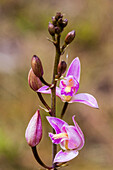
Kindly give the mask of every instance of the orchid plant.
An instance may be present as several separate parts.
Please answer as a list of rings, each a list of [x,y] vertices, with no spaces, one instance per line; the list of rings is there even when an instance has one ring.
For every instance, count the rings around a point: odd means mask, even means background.
[[[62,119],[66,111],[68,104],[75,102],[83,103],[89,106],[95,108],[99,108],[96,99],[91,95],[87,93],[77,93],[79,88],[80,74],[81,67],[80,66],[80,61],[77,56],[71,63],[67,71],[66,76],[62,76],[65,72],[68,64],[64,61],[60,61],[61,56],[64,54],[66,49],[69,45],[75,38],[75,32],[74,30],[68,33],[64,40],[64,44],[61,46],[60,40],[62,32],[68,23],[68,19],[63,19],[63,15],[58,11],[55,16],[52,17],[52,22],[48,24],[48,29],[50,36],[51,34],[52,39],[47,39],[53,43],[56,49],[55,61],[54,63],[52,83],[48,83],[43,77],[44,72],[43,67],[41,61],[39,57],[35,55],[32,57],[31,64],[31,68],[28,75],[28,83],[32,90],[36,92],[40,100],[45,107],[44,110],[51,116],[46,116],[47,120],[52,127],[53,133],[49,132],[49,136],[53,144],[53,149],[52,153],[53,157],[52,166],[47,166],[42,160],[39,155],[36,146],[40,143],[42,136],[42,126],[40,113],[39,108],[36,112],[31,119],[28,125],[25,133],[25,137],[27,142],[32,149],[33,154],[36,160],[43,168],[56,170],[61,167],[65,165],[66,163],[74,158],[79,154],[79,150],[83,148],[85,141],[83,133],[81,129],[75,120],[75,116],[72,116],[72,118],[74,125],[69,125]],[[56,113],[56,95],[65,103],[62,109],[60,118],[59,119]],[[51,94],[51,106],[49,106],[43,97],[41,93],[47,94]],[[61,150],[57,152],[57,146],[59,143]],[[59,80],[59,87],[56,85]],[[44,84],[44,86],[41,85]]]

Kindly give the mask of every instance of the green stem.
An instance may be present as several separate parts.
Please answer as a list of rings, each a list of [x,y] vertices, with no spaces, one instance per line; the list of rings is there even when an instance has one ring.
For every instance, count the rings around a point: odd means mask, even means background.
[[[56,86],[55,75],[57,75],[57,69],[61,53],[60,50],[60,35],[61,34],[57,35],[56,44],[55,45],[56,49],[56,53],[54,67],[53,77],[52,84],[54,84],[54,86],[55,87],[51,88],[51,112],[52,116],[56,117]],[[53,161],[54,159],[54,158],[57,152],[57,145],[55,144],[54,143],[52,149]],[[53,166],[54,170],[57,170],[56,166],[57,165],[53,163]],[[55,131],[53,128],[53,133],[55,133]]]

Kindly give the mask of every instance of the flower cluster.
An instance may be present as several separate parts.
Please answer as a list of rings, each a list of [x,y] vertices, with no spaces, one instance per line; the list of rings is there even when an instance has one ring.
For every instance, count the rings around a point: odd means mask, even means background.
[[[60,40],[61,34],[64,29],[68,23],[68,19],[63,19],[63,15],[59,12],[54,16],[52,18],[52,22],[49,22],[48,29],[49,33],[52,37],[52,40],[48,40],[53,43],[56,49],[56,54],[53,75],[52,83],[49,83],[43,78],[44,74],[43,67],[41,61],[39,57],[35,55],[32,57],[31,64],[31,68],[28,75],[28,83],[31,89],[36,92],[40,100],[45,107],[44,110],[49,113],[50,116],[46,116],[47,120],[53,129],[53,133],[49,132],[49,136],[53,144],[53,159],[52,166],[50,167],[44,164],[40,158],[36,147],[42,139],[42,125],[40,113],[38,109],[31,119],[28,125],[25,133],[25,137],[28,144],[32,149],[34,156],[36,160],[40,165],[46,169],[52,169],[57,170],[57,166],[59,169],[62,165],[76,157],[79,153],[79,152],[83,147],[85,142],[84,135],[81,129],[75,120],[75,116],[72,116],[73,124],[75,125],[69,125],[62,119],[66,111],[68,104],[76,102],[82,103],[94,108],[99,108],[96,99],[91,94],[85,93],[78,93],[79,88],[80,76],[81,67],[80,65],[80,61],[78,57],[74,58],[69,67],[65,76],[62,75],[66,72],[67,65],[65,61],[60,61],[60,57],[64,54],[66,47],[72,42],[75,37],[75,32],[74,30],[68,33],[64,40],[64,44],[60,47]],[[61,117],[58,119],[55,108],[56,106],[56,95],[60,98],[64,104],[64,106],[61,112]],[[43,97],[43,94],[51,94],[51,108],[47,103]],[[57,145],[60,144],[61,150],[57,152]],[[59,86],[56,85],[59,80]]]

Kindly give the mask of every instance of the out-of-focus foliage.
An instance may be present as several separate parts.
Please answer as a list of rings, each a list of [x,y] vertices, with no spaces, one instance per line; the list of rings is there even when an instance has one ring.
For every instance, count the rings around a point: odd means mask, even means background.
[[[97,0],[93,1],[87,0],[64,0],[60,1],[46,0],[1,0],[0,3],[0,169],[6,170],[8,169],[13,170],[18,169],[27,170],[40,168],[34,159],[30,149],[27,144],[24,136],[25,130],[30,119],[41,104],[36,94],[29,87],[27,81],[27,76],[30,68],[31,58],[34,54],[38,55],[42,62],[44,69],[44,78],[50,82],[52,77],[52,69],[54,62],[54,56],[55,52],[52,44],[45,39],[49,36],[47,29],[50,19],[57,11],[61,11],[69,21],[69,23],[62,35],[62,42],[69,31],[76,29],[76,37],[73,43],[71,44],[62,58],[66,60],[66,53],[69,53],[68,66],[77,55],[80,59],[81,63],[81,76],[79,92],[87,92],[95,96],[98,102],[100,109],[96,110],[82,104],[70,104],[65,115],[64,120],[72,124],[71,116],[75,114],[76,115],[76,119],[84,133],[86,142],[84,147],[79,156],[70,162],[69,166],[61,169],[67,170],[71,169],[84,170],[110,170],[113,166],[113,84],[113,56],[112,58],[113,50],[113,2],[110,0]],[[44,127],[42,140],[39,146],[39,153],[46,163],[51,164],[51,142],[47,135],[51,130],[44,115],[49,115],[42,110],[41,113]],[[59,116],[62,106],[62,102],[57,98],[58,107],[57,108],[57,113]],[[48,103],[50,104],[50,95],[44,95]]]

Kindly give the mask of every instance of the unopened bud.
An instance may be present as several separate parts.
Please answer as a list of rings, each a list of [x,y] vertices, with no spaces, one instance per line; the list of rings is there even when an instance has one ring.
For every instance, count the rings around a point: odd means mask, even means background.
[[[38,109],[31,119],[28,125],[25,133],[25,137],[27,141],[28,144],[32,147],[33,147],[39,144],[40,141],[42,137],[42,127],[41,118],[39,110]]]
[[[60,27],[55,27],[55,32],[56,34],[60,34],[61,30],[62,31]]]
[[[57,22],[55,18],[55,16],[53,16],[52,19],[52,23],[55,27],[57,23]]]
[[[55,28],[53,24],[51,23],[49,23],[48,28],[49,33],[53,36],[55,33]]]
[[[70,44],[73,40],[75,37],[75,31],[74,30],[70,32],[69,32],[65,38],[65,42],[66,44]]]
[[[61,26],[63,21],[62,19],[63,18],[59,18],[58,21],[58,22]]]
[[[55,18],[57,21],[60,17],[61,18],[64,16],[60,13],[62,12],[57,12]]]
[[[68,20],[66,19],[64,19],[62,24],[64,28],[65,27],[66,27],[68,23]]]
[[[65,73],[67,66],[66,62],[65,61],[61,61],[58,65],[57,72],[58,72],[58,76],[59,74],[60,76]]]
[[[28,74],[28,83],[32,90],[37,91],[41,86],[42,88],[42,83],[39,78],[35,75],[32,69],[33,68],[31,68]]]
[[[39,56],[38,58],[35,54],[32,58],[31,62],[31,66],[33,71],[36,76],[40,78],[41,77],[43,76],[43,69],[41,61],[39,58]]]

